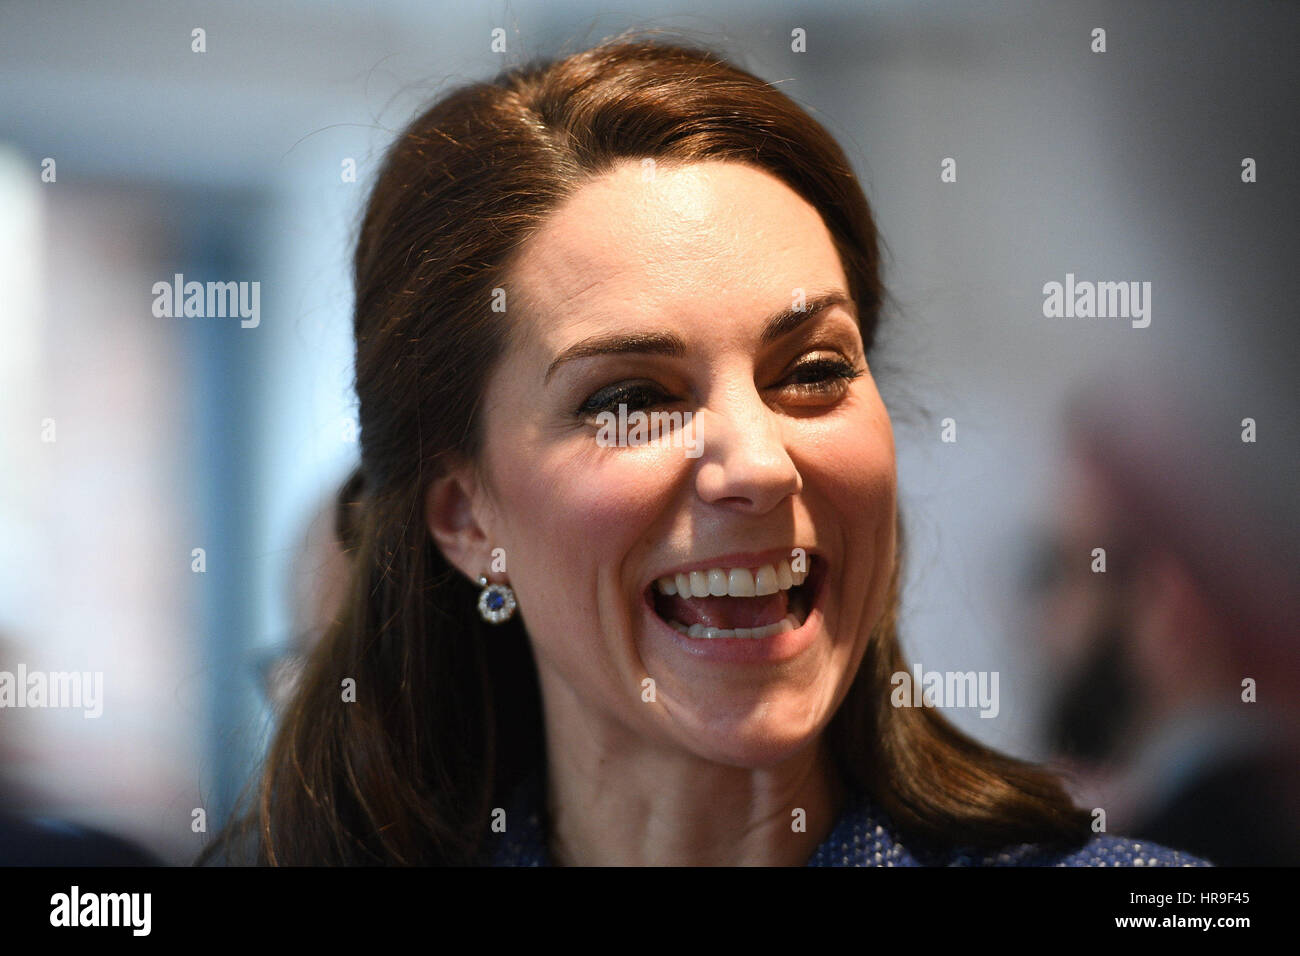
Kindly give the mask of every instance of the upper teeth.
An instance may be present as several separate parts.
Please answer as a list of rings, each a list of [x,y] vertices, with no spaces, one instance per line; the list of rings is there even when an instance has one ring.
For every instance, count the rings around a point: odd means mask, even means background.
[[[663,594],[690,597],[724,596],[741,597],[765,596],[803,584],[808,574],[807,570],[793,571],[789,560],[783,559],[773,564],[767,564],[753,570],[746,568],[696,570],[659,578],[656,582],[657,589]]]

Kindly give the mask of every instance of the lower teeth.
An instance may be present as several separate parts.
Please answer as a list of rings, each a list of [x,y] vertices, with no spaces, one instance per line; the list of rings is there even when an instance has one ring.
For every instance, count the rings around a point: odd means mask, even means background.
[[[681,633],[695,639],[763,639],[797,629],[799,625],[793,614],[790,614],[776,623],[756,628],[747,628],[727,629],[712,627],[706,627],[698,623],[694,624],[689,627],[674,620],[667,622]]]

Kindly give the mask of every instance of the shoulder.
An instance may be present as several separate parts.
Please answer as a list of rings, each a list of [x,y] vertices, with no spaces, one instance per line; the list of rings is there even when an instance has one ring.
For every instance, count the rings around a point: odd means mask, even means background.
[[[1102,834],[1069,846],[1025,843],[994,849],[955,845],[940,845],[909,839],[900,833],[887,814],[868,797],[859,794],[849,802],[828,838],[818,848],[809,862],[810,866],[1012,866],[1112,867],[1207,866],[1213,865],[1196,856],[1149,842]]]
[[[1118,867],[1206,867],[1213,864],[1194,855],[1153,843],[1098,833],[1081,846],[1063,848],[1040,844],[1023,844],[992,851],[967,851],[954,854],[952,865],[1003,866]]]
[[[498,867],[543,867],[552,865],[547,851],[544,786],[538,774],[532,774],[514,787],[510,797],[507,801],[504,814],[494,820],[491,837],[484,849],[481,861],[483,865]]]

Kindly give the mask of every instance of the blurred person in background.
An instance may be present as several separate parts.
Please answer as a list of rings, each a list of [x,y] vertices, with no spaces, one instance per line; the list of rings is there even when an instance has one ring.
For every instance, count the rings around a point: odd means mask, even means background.
[[[1035,571],[1041,618],[1033,635],[1046,646],[1058,679],[1045,741],[1072,769],[1079,802],[1106,810],[1108,826],[1139,838],[1181,847],[1221,865],[1300,864],[1300,748],[1296,729],[1300,679],[1298,637],[1294,411],[1259,404],[1288,395],[1284,385],[1269,389],[1251,375],[1226,368],[1226,356],[1209,363],[1172,355],[1166,362],[1125,367],[1078,394],[1067,417],[1067,452],[1054,527]],[[1249,382],[1253,391],[1231,388],[1231,382]],[[1104,572],[1094,549],[1104,549]]]

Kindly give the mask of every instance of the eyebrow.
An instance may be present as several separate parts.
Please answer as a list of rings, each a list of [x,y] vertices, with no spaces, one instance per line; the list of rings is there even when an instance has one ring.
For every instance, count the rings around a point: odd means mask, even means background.
[[[573,360],[604,355],[623,354],[649,354],[680,357],[686,354],[687,348],[681,337],[672,332],[642,332],[601,334],[584,339],[563,350],[548,367],[543,382],[548,382],[560,365]],[[790,333],[809,320],[835,306],[846,306],[853,312],[853,304],[848,295],[839,291],[831,291],[808,297],[802,310],[792,305],[767,317],[760,338],[760,343],[766,345]]]

